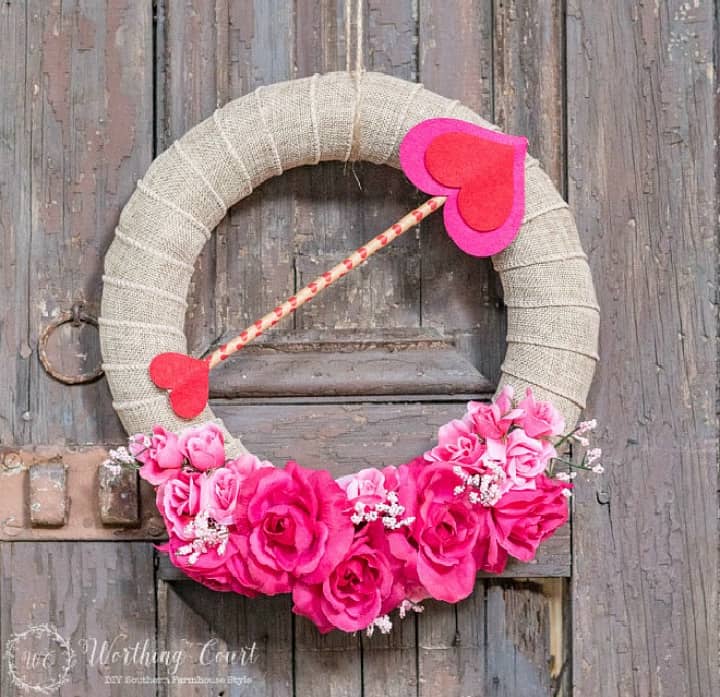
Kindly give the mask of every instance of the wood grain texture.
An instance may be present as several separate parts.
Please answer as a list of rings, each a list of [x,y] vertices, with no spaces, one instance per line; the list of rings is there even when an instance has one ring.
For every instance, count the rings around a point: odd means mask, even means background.
[[[505,349],[506,326],[500,285],[489,260],[476,258],[465,254],[452,242],[444,231],[441,218],[437,217],[423,222],[420,227],[422,270],[422,324],[451,334],[460,348],[491,381],[497,382]],[[437,0],[420,0],[418,7],[419,79],[427,88],[445,96],[457,99],[489,120],[493,119],[494,103],[493,8],[491,0],[464,0],[454,3],[452,12],[448,11],[447,3]]]
[[[524,135],[529,139],[529,153],[538,159],[559,190],[564,194],[565,178],[565,123],[563,98],[565,89],[563,5],[562,0],[494,0],[494,120],[506,132]]]
[[[155,666],[144,661],[155,649],[155,604],[153,584],[153,558],[151,545],[143,543],[79,543],[67,542],[37,543],[15,542],[0,544],[0,641],[4,649],[10,638],[33,627],[49,625],[67,642],[76,657],[65,684],[51,694],[61,697],[89,694],[100,697],[153,697],[157,692],[154,684]],[[44,685],[61,675],[60,666],[50,664],[54,660],[63,665],[67,654],[54,643],[44,646],[53,654],[42,665],[26,660],[43,650],[43,641],[24,640],[14,662],[18,674],[30,685]],[[7,657],[3,657],[0,691],[6,697],[19,697],[38,693],[17,686],[11,678]],[[125,648],[132,652],[137,643],[136,660],[123,660]],[[142,685],[143,678],[151,681]]]
[[[161,581],[158,585],[158,641],[160,649],[174,654],[181,653],[185,660],[174,673],[171,665],[160,664],[159,676],[165,679],[159,693],[163,697],[187,697],[200,694],[250,695],[260,697],[289,697],[293,695],[292,656],[292,625],[289,596],[266,597],[252,600],[232,594],[220,594],[193,583],[170,584]]]
[[[47,323],[76,301],[85,301],[88,312],[98,315],[102,256],[112,235],[118,212],[152,157],[152,17],[149,3],[38,2],[3,2],[0,27],[3,56],[3,64],[11,67],[8,80],[2,79],[0,107],[2,162],[9,164],[0,168],[0,208],[3,257],[2,329],[2,383],[11,389],[11,399],[2,398],[0,429],[4,442],[94,442],[119,438],[122,429],[111,407],[108,389],[103,381],[70,389],[49,377],[39,365],[35,351],[38,335]],[[97,333],[64,331],[58,349],[63,366],[79,373],[97,358]]]
[[[422,396],[432,400],[434,395],[489,394],[495,388],[457,349],[452,342],[442,337],[436,332],[424,330],[388,330],[333,332],[333,339],[324,338],[322,331],[302,332],[298,330],[288,337],[271,337],[263,342],[244,348],[240,354],[211,371],[210,395],[217,398],[260,397],[374,396],[404,395],[403,402],[412,398],[407,395]]]
[[[606,472],[600,483],[582,482],[578,489],[574,531],[573,642],[574,693],[608,696],[686,695],[696,697],[718,694],[717,551],[717,343],[715,121],[714,18],[712,4],[672,1],[656,5],[572,0],[567,7],[569,196],[592,267],[602,313],[599,369],[587,411],[599,420]]]
[[[414,189],[400,171],[361,162],[327,162],[305,170],[296,180],[294,235],[296,286],[301,287],[406,213],[418,200]],[[365,70],[379,70],[400,78],[413,79],[416,74],[415,21],[413,15],[413,1],[401,0],[392,3],[371,1],[360,3],[363,14],[363,34],[358,38],[356,11],[358,0],[343,4],[324,1],[301,4],[297,10],[296,59],[299,77],[323,70],[341,70],[346,69],[348,54],[353,68],[357,41],[362,42]],[[299,329],[318,328],[328,331],[350,328],[417,327],[420,323],[420,248],[417,235],[411,231],[296,314],[295,325]],[[345,25],[350,22],[350,47],[346,46]],[[317,46],[317,35],[327,40]],[[325,22],[324,30],[319,29],[319,21]],[[344,15],[349,5],[351,16]]]

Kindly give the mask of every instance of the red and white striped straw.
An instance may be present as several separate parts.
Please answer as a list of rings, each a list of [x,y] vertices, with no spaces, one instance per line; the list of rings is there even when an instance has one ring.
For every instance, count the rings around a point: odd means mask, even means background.
[[[244,347],[267,330],[311,300],[320,292],[361,264],[368,258],[406,232],[442,206],[446,200],[446,196],[436,196],[429,199],[417,208],[411,211],[386,230],[356,250],[341,262],[312,281],[270,312],[250,325],[235,338],[219,347],[209,358],[209,369],[213,368]]]

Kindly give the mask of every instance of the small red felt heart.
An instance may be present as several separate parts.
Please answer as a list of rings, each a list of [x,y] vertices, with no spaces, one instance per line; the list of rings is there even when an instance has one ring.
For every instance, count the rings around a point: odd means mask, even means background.
[[[433,139],[425,152],[425,164],[430,175],[441,184],[460,190],[458,196],[458,209],[464,221],[473,229],[482,233],[499,228],[507,219],[513,207],[513,165],[514,151],[512,146],[462,132],[446,132]]]
[[[194,358],[183,354],[170,352],[157,355],[152,360],[149,367],[149,373],[152,380],[158,387],[169,390],[170,403],[175,413],[182,418],[191,419],[199,415],[207,404],[209,396],[209,365],[207,361]]]

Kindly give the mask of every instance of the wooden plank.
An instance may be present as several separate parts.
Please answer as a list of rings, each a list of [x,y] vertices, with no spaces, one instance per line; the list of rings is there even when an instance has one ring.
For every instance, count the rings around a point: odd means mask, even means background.
[[[544,595],[542,585],[533,583],[520,584],[516,583],[509,587],[497,582],[487,582],[486,593],[486,640],[485,671],[486,694],[495,697],[545,697],[552,694],[550,623],[550,600]]]
[[[564,154],[565,126],[563,98],[564,91],[563,54],[563,3],[559,0],[532,0],[521,2],[514,0],[495,0],[494,5],[494,32],[495,122],[505,131],[528,136],[530,153],[537,158],[560,191],[564,191]]]
[[[295,291],[295,273],[293,259],[292,230],[295,217],[294,198],[299,172],[291,171],[279,177],[272,178],[232,209],[227,226],[220,229],[217,243],[219,251],[215,301],[223,321],[222,329],[241,329],[274,307],[280,298],[284,299]],[[295,76],[293,71],[294,15],[293,4],[282,0],[262,0],[245,2],[225,2],[227,9],[220,21],[226,22],[229,37],[228,56],[228,77],[227,100],[248,93],[260,86],[290,79]],[[274,328],[278,334],[293,330],[291,322]],[[206,50],[215,51],[211,45]]]
[[[246,348],[235,358],[219,365],[211,374],[210,394],[216,398],[299,396],[416,395],[452,395],[490,392],[494,386],[447,340],[443,340],[438,333],[425,330],[381,331],[369,332],[334,332],[332,339],[321,338],[322,332],[295,332],[287,338],[274,337]]]
[[[562,134],[550,115],[538,119],[533,115],[545,113],[549,102],[557,109],[556,97],[562,94],[562,28],[559,2],[526,4],[472,0],[458,4],[457,12],[449,12],[443,3],[420,0],[420,76],[426,87],[456,98],[509,131],[528,135],[532,152],[550,153],[553,165],[563,161]],[[502,307],[502,292],[490,265],[461,254],[438,229],[436,235],[423,231],[425,269],[423,273],[423,324],[454,332],[458,344],[492,382],[497,379],[505,348],[505,317]],[[419,619],[420,642],[419,655],[420,684],[425,694],[498,694],[498,682],[510,679],[498,664],[487,664],[487,656],[494,652],[498,659],[507,657],[511,641],[503,627],[494,627],[486,617],[483,582],[479,582],[474,596],[456,608],[430,608],[432,613]],[[466,292],[444,293],[447,276],[462,278]],[[505,593],[512,599],[523,594],[522,586],[507,586]],[[533,688],[540,694],[547,684],[537,680]],[[567,557],[560,564],[562,574],[568,574]],[[453,669],[442,670],[443,662],[452,661]],[[518,576],[522,569],[508,569],[509,574]],[[439,222],[426,221],[425,229]]]
[[[574,531],[573,640],[573,678],[576,694],[601,696],[718,695],[717,421],[716,416],[717,354],[717,221],[715,161],[717,131],[713,31],[717,31],[712,4],[671,1],[657,6],[572,0],[567,7],[569,197],[589,256],[602,314],[600,362],[587,412],[598,419],[606,472],[601,480],[578,485]]]
[[[153,697],[156,693],[155,665],[149,660],[155,649],[155,612],[152,546],[144,543],[36,543],[15,542],[0,544],[0,642],[4,648],[14,645],[13,658],[3,657],[0,692],[10,697],[39,693],[22,686],[17,679],[36,687],[47,687],[56,680],[63,685],[49,693],[67,697],[78,694],[91,694],[100,697],[130,695]],[[69,650],[74,656],[74,664],[65,671]],[[57,633],[56,639],[47,640],[50,629]]]
[[[118,214],[150,160],[152,143],[152,11],[148,3],[31,2],[27,3],[24,23],[15,29],[26,37],[25,53],[16,58],[26,61],[24,122],[15,124],[21,142],[29,138],[30,148],[16,164],[18,170],[29,172],[29,196],[22,199],[31,209],[18,219],[24,223],[12,236],[24,240],[19,248],[12,237],[6,243],[23,254],[9,276],[22,285],[28,301],[17,308],[17,320],[26,327],[8,359],[15,363],[17,353],[29,360],[41,330],[63,310],[68,310],[74,301],[85,301],[87,311],[97,316],[100,299],[102,256],[109,243]],[[105,381],[70,388],[51,379],[33,357],[28,368],[21,364],[19,374],[28,376],[23,389],[14,393],[15,403],[29,426],[15,434],[20,442],[93,442],[117,439],[122,434]],[[57,331],[51,353],[74,373],[94,368],[98,359],[98,336],[94,329],[80,334],[69,325]]]
[[[384,635],[377,631],[370,637],[361,634],[363,687],[365,695],[380,694],[390,697],[403,697],[417,694],[418,686],[417,661],[417,620],[413,613],[400,620],[397,612],[390,615],[394,626],[389,634]]]
[[[441,218],[431,217],[420,225],[422,269],[422,324],[452,335],[462,352],[493,382],[497,381],[505,348],[506,327],[500,286],[489,260],[474,258],[462,252],[445,234]],[[451,12],[441,0],[419,0],[419,79],[426,87],[447,97],[455,98],[492,121],[493,115],[493,10],[491,0],[465,0],[455,3]]]
[[[570,576],[571,563],[570,556],[570,528],[566,526],[558,530],[553,537],[543,542],[536,557],[532,562],[524,563],[514,560],[510,560],[505,570],[500,574],[488,574],[484,572],[479,573],[478,578],[518,578],[522,579],[533,578],[565,578]],[[158,570],[159,578],[168,581],[188,581],[187,577],[169,561],[165,555],[161,555]],[[388,648],[384,646],[380,648]]]
[[[351,163],[326,162],[298,177],[295,213],[295,269],[298,288],[307,283],[407,212],[418,201],[414,189],[399,170],[359,162]],[[408,234],[297,313],[294,320],[297,328],[321,328],[329,332],[344,328],[415,327],[420,324],[420,250],[417,236]],[[412,79],[415,75],[415,25],[412,2],[405,1],[393,3],[369,2],[364,8],[365,69],[379,69],[397,77]],[[344,24],[351,23],[350,67],[354,66],[354,50],[357,30],[355,14],[357,1],[350,3],[351,17],[344,17],[345,6],[332,15],[337,2],[320,2],[314,10],[304,3],[297,17],[297,62],[308,75],[320,70],[346,69],[345,46],[338,47],[338,41],[344,38]],[[315,38],[320,20],[326,22],[322,35],[327,42],[318,56]]]
[[[424,601],[424,612],[418,616],[418,637],[419,697],[432,697],[439,695],[450,697],[464,697],[468,695],[484,694],[486,641],[485,602],[485,581],[477,581],[473,595],[456,605],[432,601]]]
[[[31,132],[27,125],[32,102],[27,99],[26,68],[25,58],[29,50],[26,9],[22,3],[0,4],[0,60],[4,67],[3,78],[0,82],[0,239],[4,252],[0,256],[0,384],[3,390],[3,397],[0,401],[0,443],[27,442],[30,422],[22,417],[28,410],[30,371],[32,351],[27,334],[29,266],[32,210],[30,164],[31,158]]]
[[[263,697],[289,697],[293,694],[292,665],[292,643],[289,596],[264,597],[251,600],[234,594],[218,593],[193,583],[171,584],[160,582],[158,586],[158,640],[160,649],[184,658],[175,672],[171,663],[159,665],[160,693],[163,697],[183,697],[201,694],[233,694]]]

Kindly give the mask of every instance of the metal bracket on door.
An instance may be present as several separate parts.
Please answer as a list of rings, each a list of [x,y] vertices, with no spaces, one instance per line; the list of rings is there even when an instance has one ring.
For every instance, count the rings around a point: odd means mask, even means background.
[[[101,447],[71,448],[37,446],[25,449],[0,448],[0,541],[83,540],[161,540],[165,535],[165,526],[155,506],[155,495],[152,487],[139,480],[135,468],[103,464],[107,457],[107,450]]]

